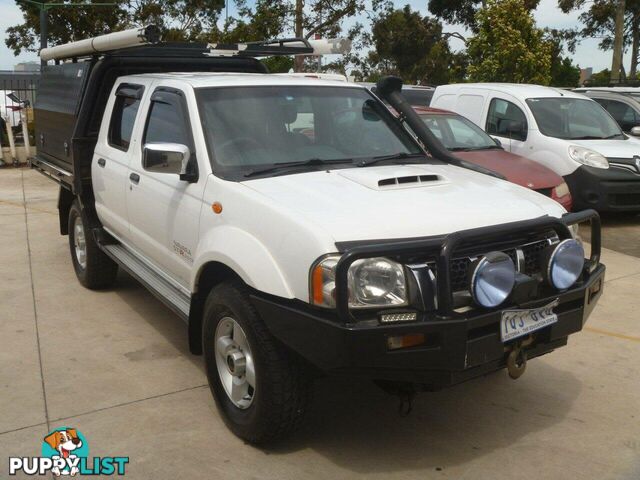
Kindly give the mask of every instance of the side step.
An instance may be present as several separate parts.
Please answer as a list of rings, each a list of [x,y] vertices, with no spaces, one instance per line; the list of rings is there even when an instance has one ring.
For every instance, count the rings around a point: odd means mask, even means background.
[[[179,315],[183,320],[188,321],[190,306],[190,298],[167,281],[123,246],[119,244],[102,244],[100,246],[103,251],[116,262],[126,271],[140,282],[153,294],[160,300]]]

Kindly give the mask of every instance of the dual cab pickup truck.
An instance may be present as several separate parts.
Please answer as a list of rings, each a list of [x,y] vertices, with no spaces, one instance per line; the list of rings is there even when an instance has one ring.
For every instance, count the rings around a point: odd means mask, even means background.
[[[391,77],[379,81],[376,96],[361,85],[299,76],[271,75],[255,56],[311,52],[309,47],[272,43],[229,46],[154,44],[102,51],[44,67],[36,104],[38,154],[32,166],[60,183],[59,212],[61,233],[69,237],[71,260],[79,281],[90,290],[112,286],[118,267],[128,271],[187,322],[191,352],[203,355],[211,390],[226,423],[235,434],[250,442],[264,444],[283,438],[301,423],[314,374],[365,376],[392,392],[434,390],[506,368],[514,379],[523,374],[527,360],[566,345],[568,336],[580,330],[602,293],[605,268],[600,262],[599,216],[592,211],[569,214],[552,199],[503,180],[491,172],[453,156],[440,145],[401,95],[401,80]],[[576,223],[591,220],[592,242],[588,259],[575,233]],[[388,102],[400,116],[393,115],[378,96]]]

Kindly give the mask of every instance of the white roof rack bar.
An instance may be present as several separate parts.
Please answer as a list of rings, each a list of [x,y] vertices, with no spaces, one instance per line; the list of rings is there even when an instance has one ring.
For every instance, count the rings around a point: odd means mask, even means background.
[[[45,61],[52,60],[60,60],[73,58],[84,57],[97,53],[120,49],[159,42],[161,37],[159,28],[154,25],[148,25],[142,27],[116,32],[78,41],[43,49],[40,52],[41,59]]]
[[[291,55],[295,56],[306,55],[323,55],[348,53],[351,49],[351,40],[347,38],[319,39],[308,39],[291,38],[289,39],[279,39],[262,42],[236,43],[228,44],[217,43],[208,45],[209,52],[208,55],[213,56],[244,56],[261,57],[275,55]]]

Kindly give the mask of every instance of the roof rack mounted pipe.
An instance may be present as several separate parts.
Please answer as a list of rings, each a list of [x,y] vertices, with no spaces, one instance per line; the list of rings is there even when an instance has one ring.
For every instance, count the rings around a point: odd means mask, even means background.
[[[285,38],[266,41],[254,42],[222,44],[224,43],[209,44],[209,55],[214,56],[241,56],[262,57],[276,55],[290,55],[294,56],[305,55],[324,55],[348,53],[351,49],[351,40],[342,36],[341,38],[323,39]]]
[[[158,43],[161,38],[161,33],[159,28],[153,24],[141,27],[107,34],[91,38],[44,49],[40,50],[40,56],[42,61],[55,60],[61,60],[89,56],[96,53],[100,53],[147,44],[151,44]]]
[[[502,179],[506,178],[498,173],[488,169],[463,160],[450,153],[424,124],[413,108],[406,100],[401,93],[402,85],[402,79],[394,76],[387,76],[380,79],[376,85],[376,94],[387,101],[400,114],[400,118],[408,124],[433,157],[444,162]]]

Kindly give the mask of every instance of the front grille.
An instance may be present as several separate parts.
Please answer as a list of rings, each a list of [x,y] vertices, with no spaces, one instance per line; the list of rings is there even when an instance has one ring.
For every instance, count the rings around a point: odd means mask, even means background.
[[[640,194],[630,193],[625,194],[614,194],[610,195],[610,199],[612,204],[618,206],[636,206],[640,205]]]
[[[522,272],[527,275],[533,276],[541,273],[541,257],[544,250],[555,239],[549,238],[545,238],[513,248],[503,250],[503,252],[510,256],[517,269],[518,265],[516,250],[520,249],[524,256],[524,268]],[[476,257],[462,257],[460,258],[454,258],[451,262],[451,285],[454,292],[467,290],[469,279],[469,266]]]

